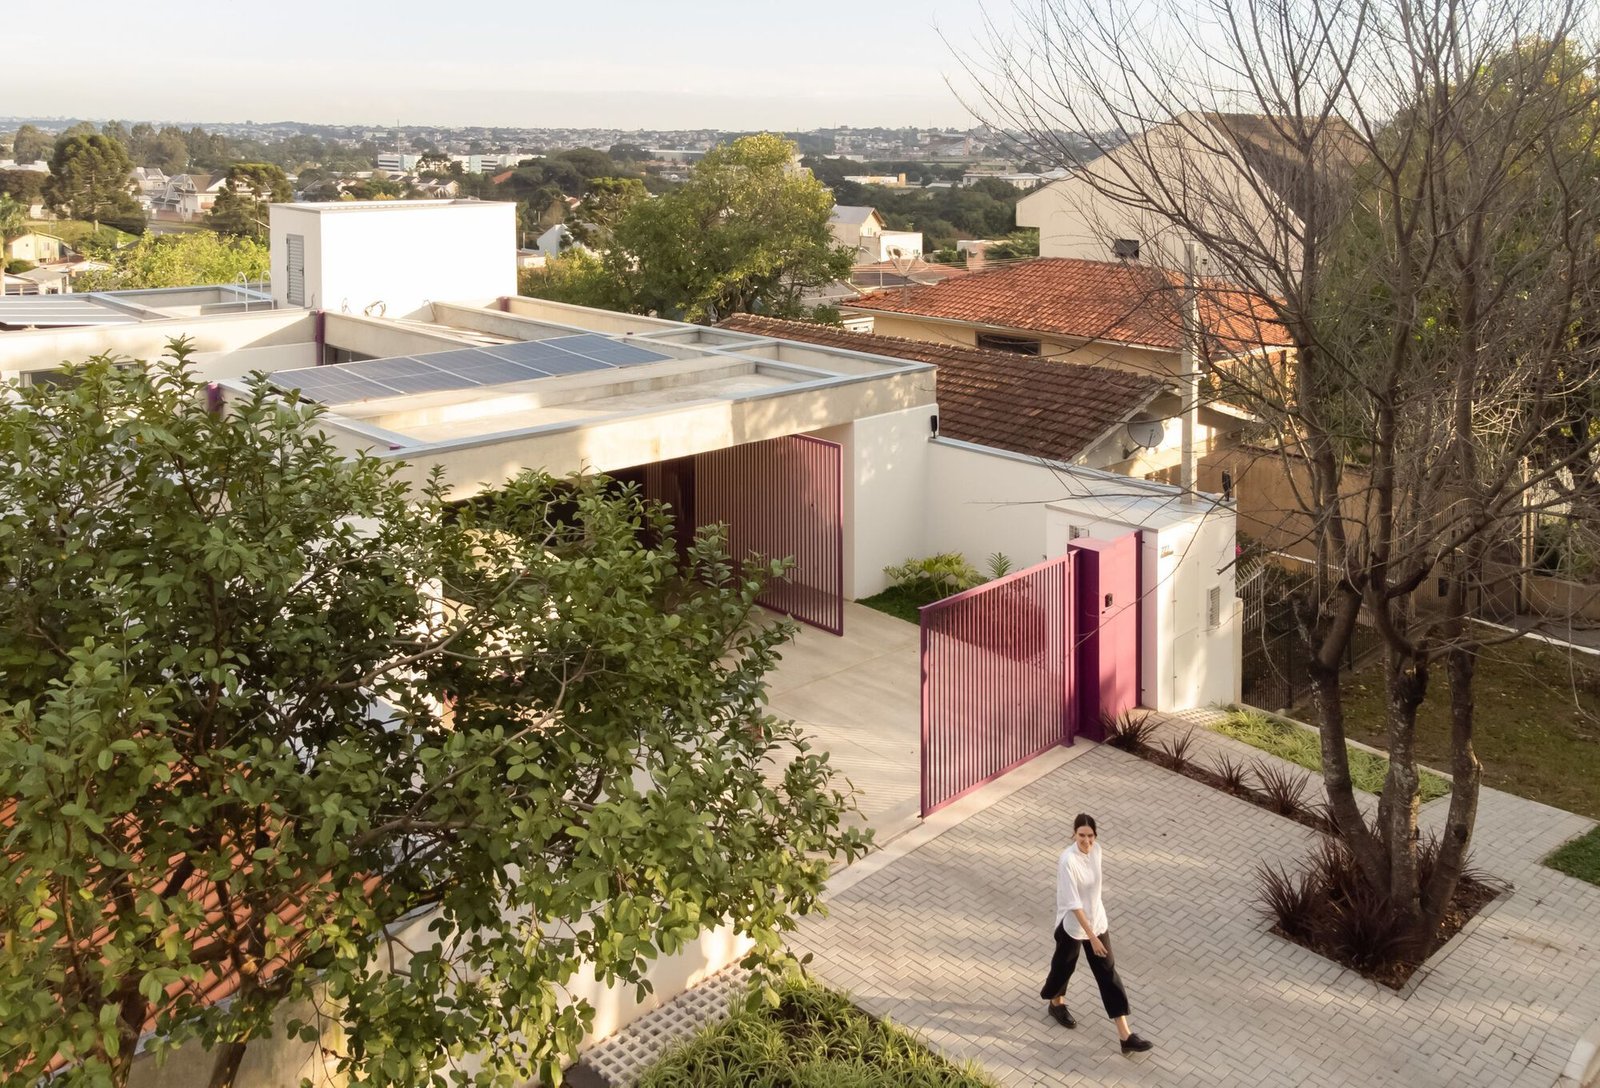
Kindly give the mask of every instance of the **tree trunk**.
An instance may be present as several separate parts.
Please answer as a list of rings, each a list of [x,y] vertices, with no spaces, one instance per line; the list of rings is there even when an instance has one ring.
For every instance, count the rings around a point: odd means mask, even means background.
[[[1337,834],[1350,848],[1361,868],[1373,879],[1386,869],[1386,862],[1378,842],[1369,829],[1356,802],[1349,769],[1345,735],[1342,696],[1337,668],[1329,670],[1314,658],[1309,667],[1314,702],[1319,716],[1322,772],[1329,813]]]
[[[213,1051],[214,1061],[208,1088],[232,1088],[246,1050],[247,1042],[235,1040],[220,1044]]]
[[[1436,861],[1427,886],[1423,889],[1420,934],[1425,940],[1436,933],[1459,882],[1470,845],[1477,812],[1482,770],[1472,743],[1475,712],[1473,681],[1475,670],[1475,648],[1456,640],[1446,654],[1449,679],[1451,711],[1452,790],[1444,834],[1440,842]]]
[[[1378,829],[1388,861],[1383,888],[1397,904],[1415,918],[1420,910],[1417,864],[1418,772],[1415,761],[1416,715],[1428,688],[1427,658],[1420,652],[1408,659],[1391,653],[1386,671],[1388,693],[1387,736],[1389,766],[1379,804]]]

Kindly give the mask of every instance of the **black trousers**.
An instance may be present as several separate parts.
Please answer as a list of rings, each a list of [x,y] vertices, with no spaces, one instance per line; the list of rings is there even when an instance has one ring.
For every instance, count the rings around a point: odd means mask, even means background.
[[[1047,978],[1041,990],[1040,997],[1051,1000],[1063,994],[1076,966],[1081,948],[1086,957],[1099,989],[1106,1014],[1113,1019],[1130,1014],[1128,998],[1114,964],[1114,954],[1108,934],[1101,934],[1099,938],[1107,953],[1104,957],[1095,955],[1088,940],[1078,940],[1068,935],[1059,923],[1054,933],[1055,949]]]

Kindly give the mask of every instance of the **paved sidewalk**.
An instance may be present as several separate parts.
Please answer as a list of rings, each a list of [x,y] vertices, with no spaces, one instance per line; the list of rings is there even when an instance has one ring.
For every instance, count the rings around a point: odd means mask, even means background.
[[[1466,1085],[1550,1086],[1557,1081],[1579,1036],[1600,1018],[1600,891],[1537,864],[1551,847],[1591,826],[1590,821],[1494,791],[1482,791],[1477,863],[1516,887],[1434,961],[1406,999],[1270,934],[1254,906],[1252,869],[1258,860],[1295,863],[1313,843],[1312,831],[1122,752],[1101,747],[1084,754],[914,851],[829,896],[830,918],[805,920],[790,946],[815,955],[813,970],[824,982],[849,992],[862,1007],[912,1027],[951,1056],[974,1059],[1009,1085],[1391,1085],[1401,1088]],[[1106,854],[1107,903],[1118,961],[1133,1001],[1135,1027],[1158,1042],[1155,1052],[1135,1059],[1121,1056],[1085,969],[1068,990],[1080,1027],[1069,1033],[1046,1019],[1037,993],[1051,951],[1055,861],[1078,810],[1096,814]]]

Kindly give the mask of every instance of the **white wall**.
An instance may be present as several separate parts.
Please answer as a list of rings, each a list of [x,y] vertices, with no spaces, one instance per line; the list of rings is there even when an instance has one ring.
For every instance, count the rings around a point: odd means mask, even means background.
[[[287,305],[288,275],[286,236],[297,233],[306,239],[305,306],[314,309],[360,314],[368,311],[390,317],[418,315],[430,301],[516,294],[516,240],[514,203],[473,201],[386,201],[313,204],[275,204],[269,208],[273,291],[278,305]]]
[[[877,249],[876,260],[881,261],[897,258],[904,259],[922,256],[924,251],[924,237],[921,232],[905,231],[884,231],[872,240]],[[864,238],[863,245],[868,244]]]
[[[237,350],[276,346],[308,345],[315,339],[313,317],[302,311],[263,311],[258,313],[221,315],[153,321],[125,325],[11,332],[0,335],[0,378],[13,379],[27,372],[56,369],[64,361],[80,363],[97,354],[114,354],[137,359],[154,359],[163,355],[171,338],[189,336],[197,354],[214,358]],[[213,373],[206,367],[200,375],[210,379]]]
[[[1155,709],[1174,710],[1233,700],[1239,667],[1236,636],[1238,621],[1233,568],[1236,515],[1232,507],[1213,503],[1184,504],[1177,490],[942,439],[925,443],[924,537],[918,555],[958,551],[981,570],[992,553],[1003,552],[1018,570],[1066,552],[1074,531],[1098,539],[1114,539],[1136,529],[1144,531],[1142,623],[1142,702]],[[1207,627],[1207,590],[1220,588],[1220,622],[1215,628]],[[866,532],[859,524],[847,531]]]
[[[889,585],[882,568],[923,555],[923,506],[926,487],[927,445],[936,408],[929,404],[861,419],[850,424],[814,432],[815,437],[841,443],[844,469],[844,594],[855,600],[881,591]]]
[[[255,371],[270,373],[279,370],[315,366],[319,360],[315,342],[246,348],[229,351],[198,353],[191,358],[204,380],[213,381],[241,378]]]

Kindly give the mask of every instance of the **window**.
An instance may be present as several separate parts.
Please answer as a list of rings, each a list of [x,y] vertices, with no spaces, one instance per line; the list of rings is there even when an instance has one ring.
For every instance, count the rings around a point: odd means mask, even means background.
[[[1005,336],[980,333],[976,337],[976,347],[1038,357],[1041,352],[1041,341]]]
[[[305,306],[305,266],[304,235],[289,234],[285,236],[287,256],[287,276],[286,301],[289,306]]]
[[[1219,627],[1221,622],[1221,590],[1218,586],[1209,588],[1207,595],[1207,628],[1213,630]]]
[[[1119,259],[1138,260],[1140,253],[1140,242],[1135,239],[1113,239],[1112,250],[1114,258]]]

